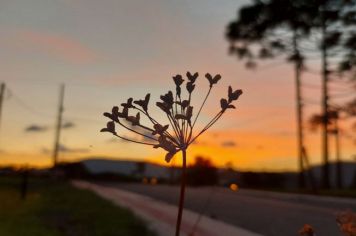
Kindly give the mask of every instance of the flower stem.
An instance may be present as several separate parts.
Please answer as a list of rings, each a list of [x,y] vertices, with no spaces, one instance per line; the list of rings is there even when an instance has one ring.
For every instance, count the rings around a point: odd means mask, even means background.
[[[193,123],[192,128],[193,128],[201,112],[201,111],[205,104],[207,99],[208,98],[212,88],[211,86],[208,91],[202,104],[201,105],[200,109],[199,110]]]
[[[148,112],[149,111],[145,111],[139,108],[134,106],[133,108],[141,112],[147,116],[153,125],[154,124],[158,124],[160,123],[156,121]],[[173,142],[177,144],[178,144],[175,140],[171,134],[166,131],[165,130],[164,134],[167,135],[168,138]],[[143,128],[152,132],[154,130],[143,125],[139,124],[139,126]]]
[[[191,140],[190,141],[191,136],[191,134],[188,142],[188,146],[189,145],[194,142],[197,138],[207,130],[221,117],[224,112],[225,111],[220,111],[204,128]],[[191,133],[192,135],[192,132]]]
[[[179,200],[178,213],[176,227],[176,232],[175,236],[179,236],[180,232],[180,228],[181,224],[183,211],[184,205],[185,192],[186,180],[186,149],[182,149],[183,161],[182,168],[181,181],[180,196]]]
[[[119,120],[117,123],[128,130],[132,132],[147,138],[155,141],[158,141],[156,138],[149,136],[145,134],[143,134],[139,132],[128,127],[121,122]],[[142,125],[138,125],[139,127],[143,127]]]
[[[120,136],[116,134],[113,135],[115,136],[126,141],[127,141],[140,144],[149,145],[153,146],[156,144],[151,143],[143,142],[135,140],[130,139],[122,136]]]

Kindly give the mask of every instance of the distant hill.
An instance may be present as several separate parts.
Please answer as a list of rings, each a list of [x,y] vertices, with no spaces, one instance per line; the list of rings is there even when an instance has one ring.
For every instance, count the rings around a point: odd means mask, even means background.
[[[119,160],[102,159],[98,158],[89,159],[83,160],[81,162],[88,171],[92,174],[99,174],[108,173],[125,175],[130,176],[138,176],[153,177],[169,179],[169,168],[155,164],[144,162],[137,161]]]
[[[84,159],[78,163],[85,168],[85,170],[93,175],[111,174],[115,175],[128,176],[138,179],[145,177],[151,178],[154,177],[167,180],[171,179],[172,169],[168,167],[156,164],[139,161],[106,159],[98,157]],[[281,187],[296,188],[298,181],[298,173],[294,172],[255,172],[221,169],[218,169],[219,183],[224,184],[236,182],[242,185],[251,186],[256,185],[256,187],[261,186]],[[344,187],[356,187],[356,162],[342,162],[342,182]],[[321,181],[321,172],[322,166],[318,165],[311,168],[312,172],[317,184],[319,185]],[[330,163],[330,172],[331,186],[336,186],[336,163]],[[179,179],[179,171],[174,171],[174,177]]]
[[[342,183],[344,187],[348,187],[355,186],[356,184],[356,162],[343,162],[341,163],[342,173]],[[337,166],[335,162],[329,164],[330,168],[330,176],[331,186],[336,186],[336,166]],[[312,172],[315,177],[315,178],[320,184],[321,180],[322,166],[318,165],[311,168]]]

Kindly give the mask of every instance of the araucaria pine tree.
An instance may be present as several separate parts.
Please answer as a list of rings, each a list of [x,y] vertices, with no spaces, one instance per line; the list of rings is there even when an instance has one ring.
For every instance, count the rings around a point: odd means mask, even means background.
[[[166,152],[165,159],[168,163],[178,152],[182,152],[182,166],[181,185],[178,212],[176,227],[176,236],[180,236],[179,235],[184,203],[186,175],[187,149],[196,139],[218,121],[221,116],[229,109],[236,109],[232,103],[242,94],[242,90],[234,90],[229,85],[227,98],[220,99],[220,109],[214,117],[198,132],[194,132],[194,127],[201,112],[213,88],[222,77],[218,74],[214,76],[208,73],[205,76],[209,83],[209,88],[203,102],[195,116],[193,114],[194,109],[191,103],[192,94],[195,89],[198,73],[193,73],[187,72],[186,92],[187,97],[183,99],[182,90],[182,86],[184,82],[182,75],[177,75],[172,78],[175,84],[175,94],[171,91],[161,96],[160,101],[156,102],[156,106],[160,108],[163,112],[170,124],[161,123],[151,116],[149,109],[150,96],[149,92],[143,100],[133,100],[133,98],[129,98],[126,103],[121,104],[121,109],[117,106],[113,107],[111,113],[105,111],[104,116],[110,119],[106,127],[101,130],[101,132],[108,132],[121,139],[140,144],[152,146],[154,148],[163,148]],[[138,140],[117,134],[116,125],[143,137],[144,139]],[[141,117],[145,117],[150,126],[141,122]]]

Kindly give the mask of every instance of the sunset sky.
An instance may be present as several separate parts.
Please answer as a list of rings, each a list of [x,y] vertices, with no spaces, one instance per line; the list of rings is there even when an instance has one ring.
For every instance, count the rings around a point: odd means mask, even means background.
[[[221,120],[189,150],[191,160],[198,155],[211,158],[214,163],[222,167],[230,161],[235,168],[255,170],[297,170],[294,84],[292,67],[282,60],[270,61],[254,71],[246,70],[243,63],[228,54],[228,44],[224,36],[227,24],[236,17],[237,9],[249,1],[185,0],[178,1],[170,0],[105,0],[101,1],[91,0],[0,0],[0,78],[7,86],[1,120],[0,139],[0,165],[13,164],[22,165],[47,166],[51,164],[51,154],[54,144],[54,134],[60,83],[66,84],[64,120],[66,125],[63,130],[61,139],[62,149],[60,160],[70,161],[90,157],[137,159],[164,163],[164,151],[115,140],[108,134],[98,133],[108,120],[101,114],[131,97],[142,98],[150,91],[152,100],[156,100],[169,89],[174,89],[172,75],[183,74],[187,71],[199,72],[198,87],[193,98],[198,105],[208,88],[204,73],[221,74],[223,78],[213,92],[199,122],[200,128],[219,108],[219,99],[227,95],[227,86],[243,89],[244,93],[236,104],[237,110],[229,110]],[[306,120],[312,114],[320,111],[320,77],[316,74],[305,74],[303,78],[310,86],[304,88],[303,93],[309,102],[305,108]],[[321,162],[320,131],[312,132],[306,127],[306,142],[312,165]],[[344,160],[353,160],[355,145],[345,137],[342,141],[342,156]],[[158,108],[152,107],[153,115],[165,122],[164,117],[160,117]],[[345,84],[330,84],[331,90],[344,88]],[[334,141],[331,137],[331,159],[334,159]],[[318,61],[310,65],[317,71]],[[345,129],[349,129],[348,124],[341,124]]]

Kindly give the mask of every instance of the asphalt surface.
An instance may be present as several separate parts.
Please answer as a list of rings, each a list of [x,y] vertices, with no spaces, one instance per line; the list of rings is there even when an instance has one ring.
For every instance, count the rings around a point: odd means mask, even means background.
[[[204,215],[234,225],[268,236],[297,236],[300,228],[305,224],[309,224],[313,226],[318,236],[342,236],[339,230],[335,220],[338,213],[348,209],[356,211],[356,200],[336,200],[320,197],[308,199],[298,197],[298,195],[288,194],[277,194],[268,192],[260,191],[241,190],[234,192],[226,188],[216,187],[203,187],[199,188],[187,188],[186,195],[185,207],[196,212],[204,212]],[[172,204],[178,204],[179,189],[178,187],[162,185],[122,184],[106,184],[107,185],[121,189],[130,191],[144,195]]]

